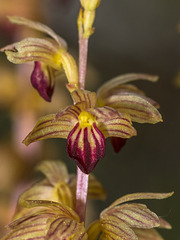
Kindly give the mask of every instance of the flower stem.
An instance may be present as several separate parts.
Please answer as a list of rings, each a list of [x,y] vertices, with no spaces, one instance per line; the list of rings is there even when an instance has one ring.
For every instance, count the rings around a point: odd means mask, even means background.
[[[79,216],[81,221],[84,222],[85,222],[86,207],[87,198],[88,186],[88,177],[90,176],[84,173],[77,167],[77,176],[76,195],[76,211]],[[85,83],[87,64],[88,44],[88,38],[83,37],[83,33],[82,24],[81,27],[79,29],[79,85],[80,89],[84,89],[85,87]]]
[[[84,173],[77,167],[77,177],[76,194],[76,211],[78,214],[80,218],[81,222],[85,222],[86,204],[87,200],[88,184],[88,177],[90,176]]]
[[[84,38],[82,34],[79,34],[79,81],[80,89],[84,89],[85,87],[85,81],[87,65],[87,61],[88,47],[88,38]]]

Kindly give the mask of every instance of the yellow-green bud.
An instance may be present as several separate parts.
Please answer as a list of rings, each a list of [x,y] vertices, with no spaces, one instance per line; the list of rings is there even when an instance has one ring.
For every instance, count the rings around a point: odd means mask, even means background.
[[[94,11],[99,5],[101,0],[80,0],[81,2],[81,4],[85,10],[90,11]]]

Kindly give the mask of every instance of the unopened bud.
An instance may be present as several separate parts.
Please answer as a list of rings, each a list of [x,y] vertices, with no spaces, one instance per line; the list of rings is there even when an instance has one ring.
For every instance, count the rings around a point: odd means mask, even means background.
[[[80,0],[81,2],[81,4],[85,10],[90,11],[94,11],[99,5],[101,0]]]

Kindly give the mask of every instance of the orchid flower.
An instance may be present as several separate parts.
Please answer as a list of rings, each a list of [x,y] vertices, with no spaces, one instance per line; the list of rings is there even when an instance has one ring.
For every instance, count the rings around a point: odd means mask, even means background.
[[[125,203],[127,202],[136,200],[141,199],[162,199],[170,197],[174,193],[136,193],[132,194],[128,194],[118,199],[107,208],[100,213],[100,219],[93,222],[89,227],[87,232],[89,239],[93,240],[102,239],[110,240],[114,239],[119,240],[163,240],[159,234],[154,228],[160,227],[162,228],[171,229],[171,225],[161,218],[156,215],[155,213],[148,209],[146,205],[137,203]]]
[[[50,101],[53,93],[54,87],[54,79],[56,75],[64,69],[66,75],[69,82],[67,88],[71,91],[78,87],[78,70],[74,59],[67,51],[67,45],[65,41],[61,38],[52,30],[48,27],[40,23],[36,22],[20,17],[9,17],[9,20],[13,23],[25,26],[46,34],[51,37],[51,39],[33,38],[27,38],[21,41],[7,46],[1,49],[6,54],[9,61],[13,63],[18,64],[29,62],[34,62],[34,69],[31,75],[31,82],[33,86],[46,101]]]
[[[45,200],[62,203],[62,204],[67,206],[75,210],[75,201],[76,183],[77,179],[75,174],[68,174],[67,168],[63,162],[59,161],[54,161],[44,161],[37,166],[36,169],[41,172],[45,175],[45,179],[35,183],[20,196],[19,203],[23,200],[23,201],[28,200]],[[90,174],[89,181],[88,193],[87,198],[90,199],[97,199],[101,200],[105,199],[106,195],[105,191],[102,185],[96,178],[94,175]],[[22,208],[18,206],[14,219],[22,217],[26,215],[30,212],[32,213],[32,209]]]
[[[11,223],[8,227],[10,231],[0,240],[6,240],[19,239],[17,240],[40,239],[44,240],[47,239],[57,239],[61,240],[65,239],[82,240],[87,240],[88,238],[83,222],[80,222],[79,216],[77,214],[74,210],[62,204],[51,201],[39,200],[29,200],[25,201],[21,201],[23,206],[31,209],[36,208],[36,212],[29,213],[29,214]]]
[[[144,74],[125,74],[112,79],[107,82],[100,87],[97,93],[97,97],[98,101],[97,102],[98,106],[108,106],[113,108],[122,113],[130,114],[131,121],[141,123],[149,123],[154,124],[163,120],[158,110],[159,106],[155,101],[145,96],[145,94],[135,86],[130,84],[125,84],[131,81],[140,80],[146,80],[155,82],[159,79],[155,76]],[[111,138],[111,142],[116,153],[120,151],[120,150],[124,145],[127,139],[122,139],[115,137]]]
[[[107,208],[100,213],[100,219],[95,221],[89,226],[87,231],[85,230],[84,223],[80,221],[79,217],[73,209],[61,203],[43,200],[21,200],[21,204],[25,207],[31,210],[28,214],[12,222],[8,227],[10,231],[0,240],[22,239],[26,240],[31,239],[40,239],[44,240],[49,239],[57,239],[61,240],[65,239],[82,240],[94,240],[103,239],[110,240],[114,239],[119,240],[150,240],[148,239],[164,240],[154,228],[160,227],[163,228],[170,229],[171,225],[163,219],[159,217],[153,212],[146,207],[146,205],[137,203],[125,203],[127,202],[140,199],[162,199],[170,197],[173,193],[135,193],[126,195],[118,199]],[[35,213],[33,209],[36,209]]]
[[[96,93],[83,90],[76,90],[71,93],[74,103],[74,105],[67,107],[56,114],[51,114],[41,118],[36,125],[23,142],[27,145],[33,142],[44,139],[53,138],[67,138],[67,151],[70,157],[75,161],[78,166],[84,173],[88,174],[92,172],[99,160],[104,157],[105,149],[105,138],[110,137],[114,137],[129,138],[136,135],[136,130],[132,126],[130,117],[126,114],[122,114],[114,109],[109,107],[96,107],[97,100]]]

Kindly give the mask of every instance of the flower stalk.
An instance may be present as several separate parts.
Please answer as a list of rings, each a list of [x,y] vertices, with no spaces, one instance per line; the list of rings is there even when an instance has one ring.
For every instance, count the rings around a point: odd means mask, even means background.
[[[76,211],[78,214],[80,218],[81,222],[85,222],[86,207],[87,197],[88,187],[88,183],[89,175],[84,173],[77,167],[77,177],[76,194]]]

